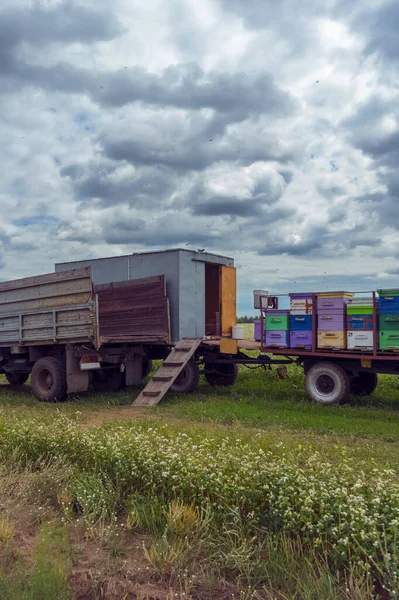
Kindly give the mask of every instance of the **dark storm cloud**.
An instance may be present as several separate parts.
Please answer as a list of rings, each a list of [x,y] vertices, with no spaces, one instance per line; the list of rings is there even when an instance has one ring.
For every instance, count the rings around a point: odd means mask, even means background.
[[[367,40],[365,51],[368,54],[377,52],[386,58],[395,62],[399,60],[399,40],[398,36],[399,24],[399,6],[396,0],[381,6],[366,5],[366,10],[361,11],[353,21],[352,26],[357,30],[363,33]]]
[[[269,73],[254,76],[243,73],[204,72],[195,64],[182,64],[167,68],[159,75],[151,73],[141,67],[125,68],[114,71],[101,71],[75,67],[65,62],[50,66],[31,65],[17,60],[13,67],[13,73],[16,79],[25,84],[49,90],[70,93],[86,94],[95,102],[104,107],[119,107],[130,103],[139,102],[155,106],[166,106],[194,110],[208,108],[229,116],[229,121],[240,121],[254,115],[267,114],[278,116],[289,116],[296,110],[296,102],[290,94],[278,88]],[[228,122],[222,123],[218,126],[224,129]]]
[[[158,119],[154,119],[154,125],[146,131],[136,134],[134,127],[127,125],[128,135],[104,134],[100,140],[104,155],[109,158],[116,161],[124,160],[132,164],[151,165],[161,165],[182,171],[193,170],[201,171],[218,161],[232,161],[242,165],[249,165],[255,162],[272,160],[289,161],[295,155],[292,149],[281,149],[272,136],[261,145],[258,139],[253,140],[249,137],[240,137],[228,133],[224,135],[214,134],[209,138],[209,123],[194,119],[190,121],[182,118],[182,123],[176,122],[176,126],[173,131],[169,131],[168,122],[164,123]],[[212,119],[212,125],[216,128],[214,124],[217,119]],[[152,122],[150,118],[147,125],[152,126]],[[250,128],[256,125],[249,123]],[[173,121],[172,116],[169,121]]]
[[[278,232],[271,230],[268,240],[264,247],[260,249],[259,255],[287,255],[312,258],[329,257],[333,256],[338,257],[345,256],[349,250],[353,250],[359,247],[379,247],[383,241],[377,236],[376,236],[363,225],[360,225],[352,229],[343,229],[336,231],[331,231],[328,224],[317,226],[309,226],[299,242],[286,242],[278,238]]]
[[[220,236],[216,234],[212,234],[198,227],[192,222],[183,222],[179,213],[171,214],[146,223],[142,221],[138,225],[136,219],[131,220],[127,219],[122,220],[118,219],[104,226],[103,231],[104,240],[108,243],[113,244],[134,244],[149,247],[162,245],[166,247],[180,245],[193,247],[197,246],[209,248],[220,242]],[[130,229],[130,223],[134,224]]]
[[[116,167],[110,168],[106,171],[101,163],[92,166],[90,174],[74,182],[74,191],[77,199],[83,202],[94,198],[101,199],[103,206],[113,205],[122,203],[138,207],[151,205],[158,207],[175,190],[175,183],[173,173],[165,169],[146,167],[137,170],[131,175],[120,180],[111,178],[117,171]]]
[[[252,199],[250,200],[242,200],[235,198],[217,197],[213,197],[204,202],[202,202],[195,205],[192,212],[197,215],[215,216],[226,215],[245,217],[262,214],[261,205]]]
[[[16,6],[0,10],[0,73],[22,75],[23,71],[23,63],[20,58],[20,44],[30,44],[38,47],[54,42],[62,44],[77,42],[88,44],[100,40],[108,40],[123,32],[122,27],[113,13],[109,11],[98,11],[79,5],[74,2],[66,0],[53,6],[46,6],[36,3],[29,8]]]
[[[50,42],[69,43],[78,41],[85,43],[101,40],[111,39],[122,32],[122,28],[114,14],[110,11],[100,11],[91,9],[67,0],[52,6],[45,6],[35,2],[30,8],[18,7],[6,8],[0,11],[0,39],[4,45],[7,41],[8,47],[17,45],[21,42],[26,42],[38,46],[44,45]]]

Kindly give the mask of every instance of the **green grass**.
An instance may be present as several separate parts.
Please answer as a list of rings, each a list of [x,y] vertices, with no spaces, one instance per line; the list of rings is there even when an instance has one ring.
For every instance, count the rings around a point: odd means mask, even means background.
[[[22,567],[19,559],[0,574],[0,599],[73,598],[68,581],[71,571],[70,547],[64,527],[46,529],[45,523],[56,515],[74,529],[77,516],[90,533],[111,528],[107,538],[110,560],[125,560],[130,555],[118,533],[117,524],[126,524],[127,536],[146,535],[144,558],[151,569],[151,577],[182,599],[215,598],[221,584],[234,591],[236,600],[269,600],[276,598],[295,600],[370,600],[379,597],[370,578],[350,560],[344,546],[345,559],[334,553],[331,530],[324,530],[326,547],[316,546],[312,522],[303,508],[311,497],[315,518],[328,509],[335,521],[345,505],[359,526],[353,534],[351,553],[359,552],[358,538],[363,528],[363,514],[372,514],[374,494],[383,496],[384,515],[394,523],[399,469],[399,378],[382,375],[376,392],[370,397],[353,399],[341,406],[318,406],[305,399],[302,369],[290,365],[286,379],[281,381],[274,370],[240,368],[236,386],[226,389],[210,387],[202,377],[197,393],[181,396],[170,394],[156,407],[136,412],[127,409],[140,390],[128,390],[112,395],[81,394],[61,404],[41,404],[28,391],[17,391],[6,385],[0,387],[0,442],[4,469],[12,468],[15,475],[3,477],[0,464],[0,493],[40,503],[42,517],[38,517],[40,535],[33,551],[33,563]],[[399,569],[399,549],[393,529],[378,538],[378,563],[371,568],[380,583],[399,593],[395,572]],[[2,539],[8,553],[14,547],[12,522],[6,516],[0,524],[0,563]],[[264,485],[274,485],[269,505],[257,489],[262,474]],[[269,457],[260,470],[256,464],[259,449]],[[388,467],[394,470],[380,479],[378,471]],[[390,554],[382,547],[389,538]],[[362,501],[366,512],[356,511]]]

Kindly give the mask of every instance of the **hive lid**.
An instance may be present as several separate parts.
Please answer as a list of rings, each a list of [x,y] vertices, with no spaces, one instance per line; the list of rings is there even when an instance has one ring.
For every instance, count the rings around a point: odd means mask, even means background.
[[[377,290],[378,294],[381,296],[399,296],[399,289],[397,288],[393,288],[395,289],[383,289]]]
[[[319,293],[317,294],[319,298],[353,298],[354,294],[355,293],[343,291],[337,291],[335,292],[327,292]],[[399,291],[398,289],[398,293],[399,295]]]

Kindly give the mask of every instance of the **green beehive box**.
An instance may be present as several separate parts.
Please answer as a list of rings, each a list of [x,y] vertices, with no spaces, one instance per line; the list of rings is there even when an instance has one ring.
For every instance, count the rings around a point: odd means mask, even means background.
[[[377,290],[379,295],[382,296],[399,296],[399,289],[379,289],[381,290]]]
[[[399,314],[381,314],[379,317],[379,331],[393,331],[399,330]]]
[[[379,336],[379,344],[380,350],[385,350],[395,348],[399,348],[399,329],[395,330],[389,331],[380,331]]]
[[[285,331],[289,330],[289,314],[285,315],[266,315],[265,322],[265,329],[268,331]]]
[[[369,315],[373,314],[373,305],[366,304],[364,305],[349,305],[348,303],[347,308],[347,314],[350,315]]]

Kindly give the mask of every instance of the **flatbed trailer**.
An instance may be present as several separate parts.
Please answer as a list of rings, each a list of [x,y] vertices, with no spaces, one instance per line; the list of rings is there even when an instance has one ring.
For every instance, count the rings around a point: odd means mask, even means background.
[[[233,356],[228,356],[221,353],[217,356],[206,355],[205,360],[211,360],[222,369],[221,365],[230,361],[237,365],[242,364],[248,366],[258,365],[266,367],[278,366],[280,375],[284,374],[284,365],[294,364],[303,368],[305,375],[305,388],[308,398],[324,404],[337,404],[351,395],[367,395],[374,391],[378,382],[378,374],[399,374],[399,347],[381,351],[378,347],[378,318],[376,293],[372,291],[373,307],[372,319],[373,323],[373,346],[372,350],[363,349],[359,351],[344,349],[321,349],[317,347],[317,293],[312,296],[312,347],[308,349],[294,348],[281,348],[264,345],[265,336],[264,317],[268,309],[262,306],[262,297],[260,298],[261,314],[261,341],[243,340],[238,342],[237,353]],[[257,357],[251,357],[246,354],[246,350],[259,351]],[[205,341],[204,344],[212,345],[213,342]]]

